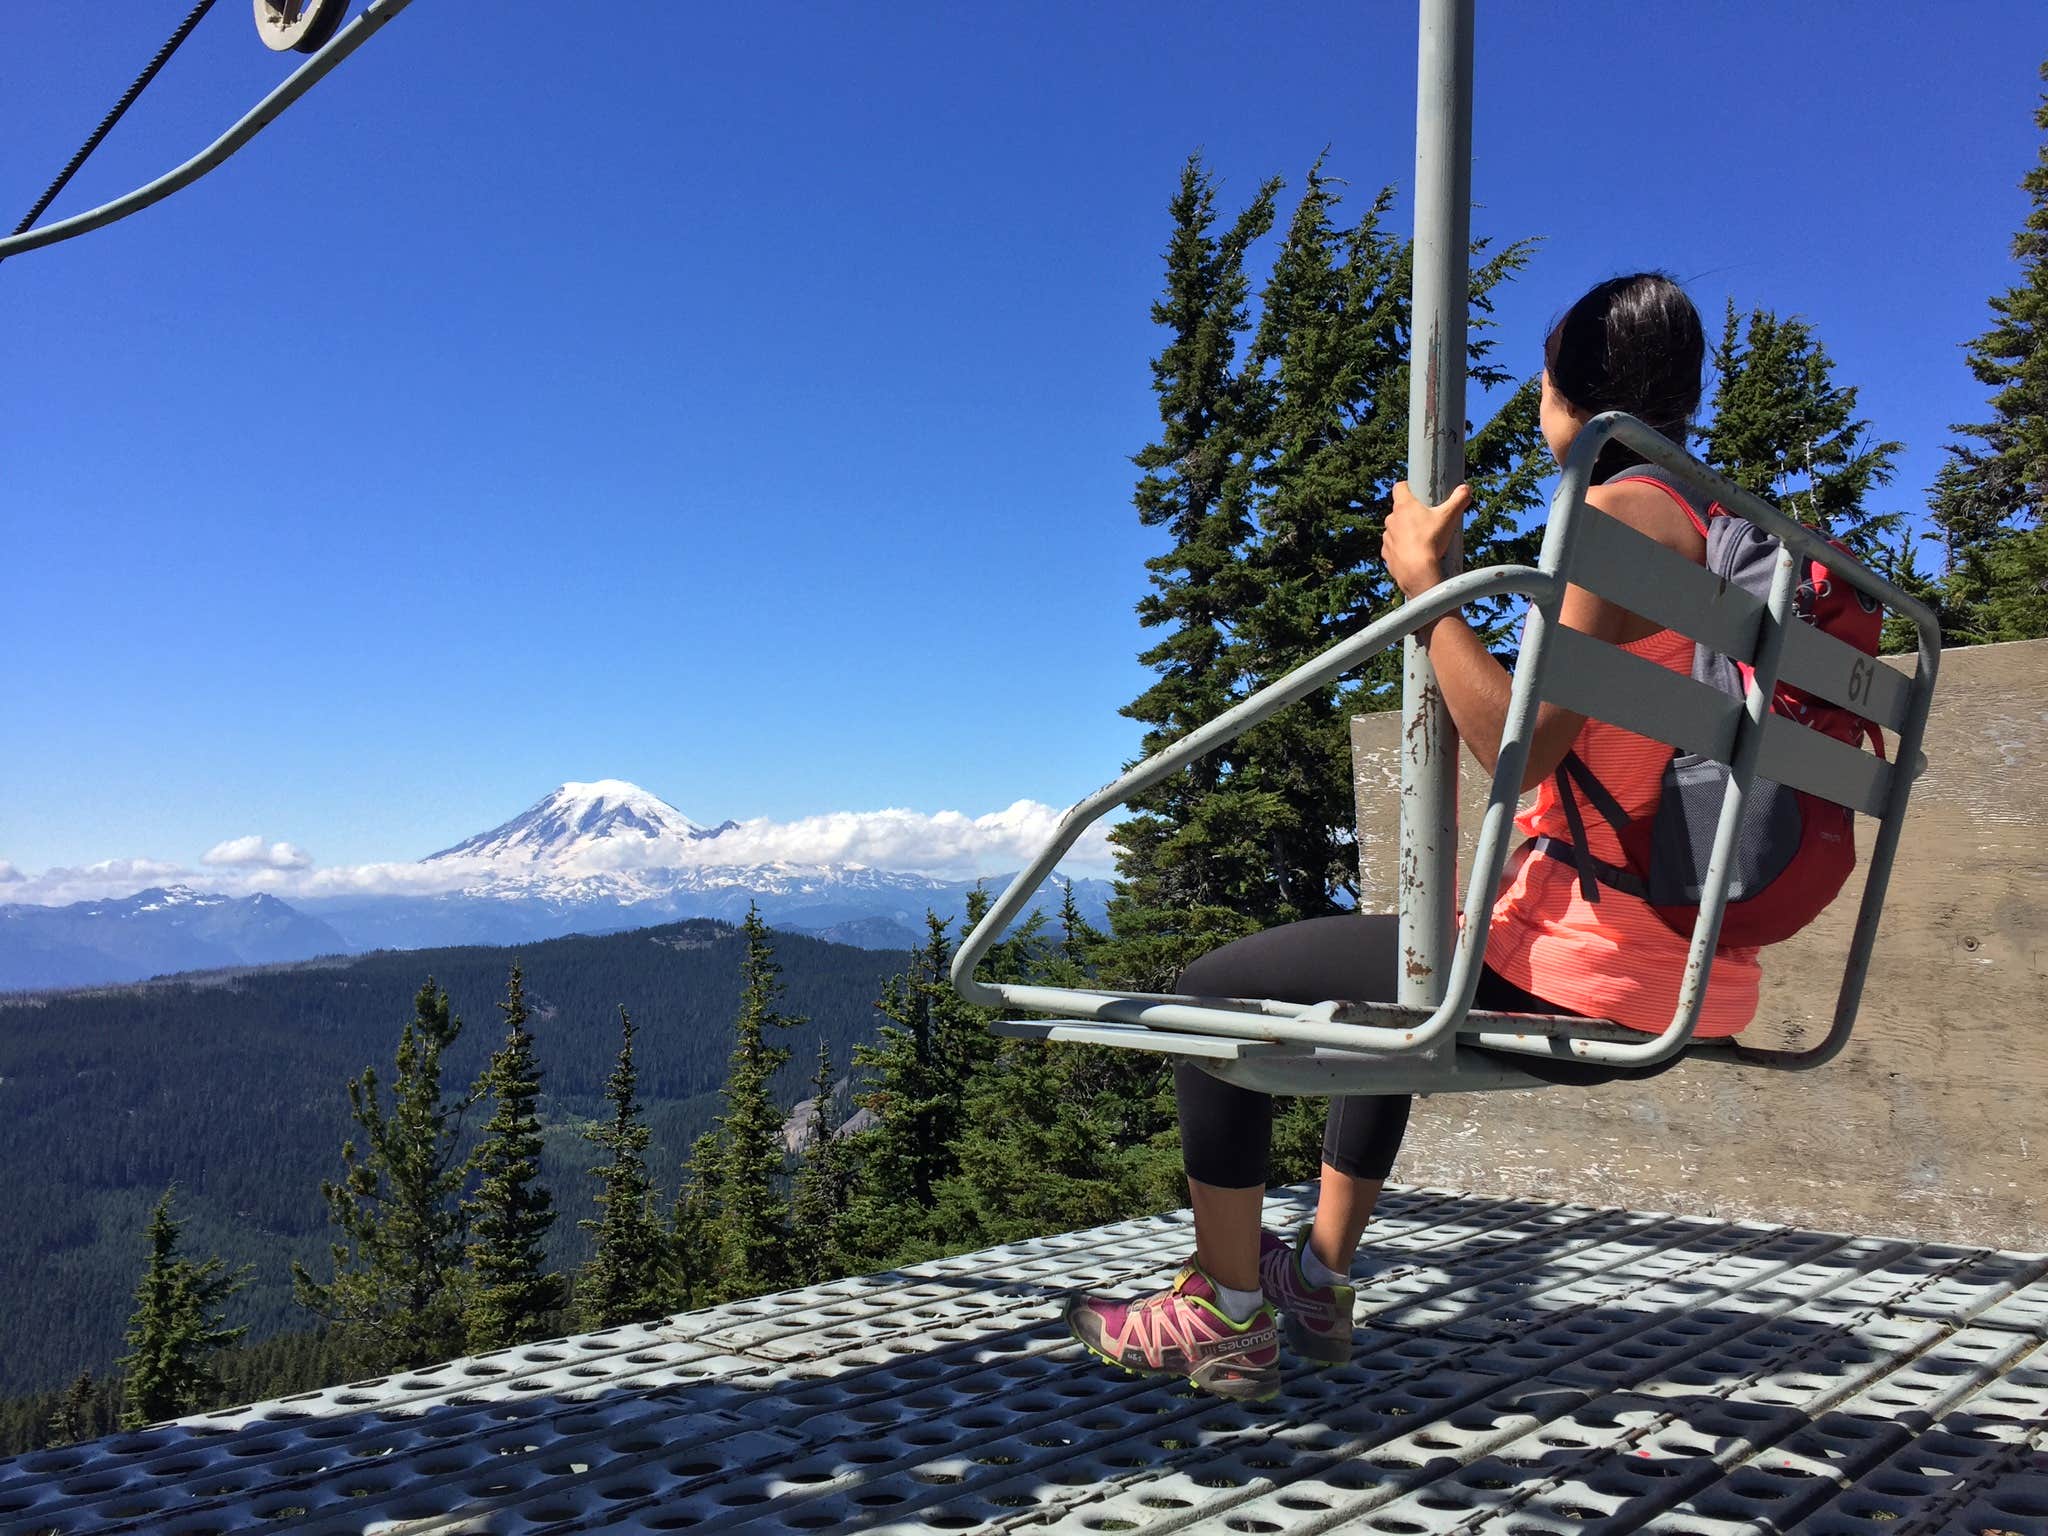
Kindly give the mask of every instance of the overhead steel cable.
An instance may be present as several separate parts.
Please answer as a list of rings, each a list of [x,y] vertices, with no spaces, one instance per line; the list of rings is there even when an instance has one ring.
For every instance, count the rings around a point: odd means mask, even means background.
[[[32,227],[139,96],[213,5],[214,0],[199,0],[134,81],[14,229],[16,235],[24,233]]]
[[[62,242],[122,220],[192,184],[231,157],[410,4],[413,0],[370,0],[361,13],[322,44],[305,62],[203,150],[154,180],[95,208],[0,238],[0,259]]]

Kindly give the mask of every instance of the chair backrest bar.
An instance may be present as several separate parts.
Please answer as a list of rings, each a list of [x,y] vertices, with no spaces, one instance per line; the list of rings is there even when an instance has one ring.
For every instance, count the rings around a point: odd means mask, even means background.
[[[1781,680],[1850,710],[1896,733],[1902,730],[1911,701],[1912,685],[1909,676],[1881,663],[1810,624],[1801,623],[1788,630],[1781,667]]]
[[[1872,817],[1884,815],[1894,767],[1865,750],[1830,737],[1776,714],[1765,722],[1755,770],[1758,777],[1807,792]]]
[[[1549,640],[1552,655],[1539,695],[1571,710],[1693,753],[1727,762],[1735,746],[1743,702],[1695,680],[1575,630],[1559,626]]]
[[[1766,608],[1759,597],[1710,575],[1703,566],[1584,503],[1578,513],[1565,576],[1570,581],[1657,624],[1672,628],[1725,654],[1750,656],[1756,648]]]

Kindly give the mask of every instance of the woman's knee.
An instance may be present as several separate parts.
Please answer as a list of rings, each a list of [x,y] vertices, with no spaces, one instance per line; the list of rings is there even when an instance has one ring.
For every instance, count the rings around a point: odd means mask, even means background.
[[[1172,989],[1177,994],[1189,996],[1223,996],[1210,986],[1211,979],[1219,973],[1220,968],[1217,962],[1223,951],[1219,949],[1196,959],[1183,969],[1177,976]]]
[[[1238,995],[1234,989],[1241,984],[1247,945],[1260,935],[1252,935],[1222,945],[1190,962],[1178,975],[1174,987],[1175,993],[1192,996],[1223,997]]]

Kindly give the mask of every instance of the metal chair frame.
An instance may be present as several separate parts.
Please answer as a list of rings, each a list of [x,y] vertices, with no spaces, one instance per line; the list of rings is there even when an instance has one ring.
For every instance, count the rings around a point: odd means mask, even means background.
[[[1939,658],[1939,627],[1930,608],[1749,492],[1737,487],[1634,418],[1608,412],[1581,429],[1553,497],[1539,564],[1466,571],[1359,631],[1146,760],[1067,810],[1053,836],[1001,894],[955,955],[951,981],[968,1003],[1058,1016],[998,1022],[998,1033],[1057,1041],[1105,1044],[1185,1055],[1216,1075],[1252,1088],[1289,1093],[1443,1092],[1545,1085],[1512,1064],[1517,1054],[1627,1067],[1662,1062],[1692,1045],[1728,896],[1733,849],[1745,795],[1758,775],[1808,791],[1877,819],[1864,890],[1828,1036],[1798,1052],[1702,1041],[1693,1056],[1796,1071],[1833,1059],[1850,1040],[1921,749]],[[1432,1010],[1389,1002],[1325,1001],[1313,1005],[984,982],[973,973],[1084,831],[1127,800],[1360,665],[1425,624],[1478,600],[1514,594],[1530,601],[1500,747],[1467,886],[1463,923],[1442,1002]],[[1730,770],[1675,1014],[1659,1034],[1579,1018],[1490,1012],[1472,1007],[1541,700],[1726,763]],[[1594,463],[1608,441],[1619,442],[1672,475],[1703,503],[1717,502],[1779,538],[1782,546],[1768,599],[1761,601],[1586,504]],[[1748,695],[1741,701],[1558,623],[1559,606],[1569,583],[1752,666]],[[1794,604],[1807,560],[1912,621],[1919,637],[1916,668],[1906,676],[1798,619]],[[1768,702],[1781,678],[1876,722],[1899,737],[1891,763],[1769,712]]]

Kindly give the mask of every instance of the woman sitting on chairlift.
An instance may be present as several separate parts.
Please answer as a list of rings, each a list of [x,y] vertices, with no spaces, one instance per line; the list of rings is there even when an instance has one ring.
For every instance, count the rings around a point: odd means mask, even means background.
[[[1282,1335],[1300,1357],[1331,1365],[1352,1355],[1352,1258],[1405,1135],[1411,1096],[1337,1097],[1329,1105],[1316,1216],[1290,1239],[1261,1228],[1272,1117],[1270,1096],[1219,1080],[1182,1057],[1175,1065],[1184,1159],[1196,1229],[1196,1252],[1169,1289],[1134,1301],[1080,1297],[1066,1314],[1076,1338],[1104,1360],[1133,1371],[1179,1376],[1226,1398],[1261,1399],[1279,1390]],[[1547,703],[1541,704],[1523,786],[1538,793],[1516,824],[1530,839],[1511,858],[1494,911],[1474,1008],[1604,1019],[1657,1034],[1674,1015],[1688,943],[1639,898],[1602,887],[1590,901],[1572,865],[1535,852],[1537,838],[1556,848],[1582,835],[1595,860],[1627,862],[1608,822],[1563,803],[1556,772],[1572,753],[1631,817],[1654,807],[1670,748]],[[1623,410],[1683,445],[1701,397],[1704,338],[1695,306],[1667,275],[1645,272],[1602,282],[1572,305],[1545,340],[1541,431],[1560,464],[1592,415]],[[1297,922],[1229,943],[1186,968],[1174,991],[1195,996],[1392,1001],[1397,998],[1397,918],[1390,914],[1345,914]],[[1449,615],[1420,632],[1460,737],[1490,775],[1509,702],[1511,676],[1462,617]],[[1705,558],[1699,510],[1619,442],[1609,442],[1596,467],[1588,504],[1697,563]],[[1445,550],[1472,497],[1463,484],[1437,507],[1418,502],[1404,482],[1395,486],[1382,546],[1389,574],[1409,600],[1443,582]],[[1685,676],[1692,670],[1693,642],[1572,586],[1563,600],[1561,622]],[[1754,949],[1720,950],[1695,1038],[1726,1036],[1745,1028],[1756,1011],[1760,973]],[[1657,1073],[1680,1059],[1629,1069],[1517,1055],[1517,1069],[1552,1082],[1588,1084]]]

